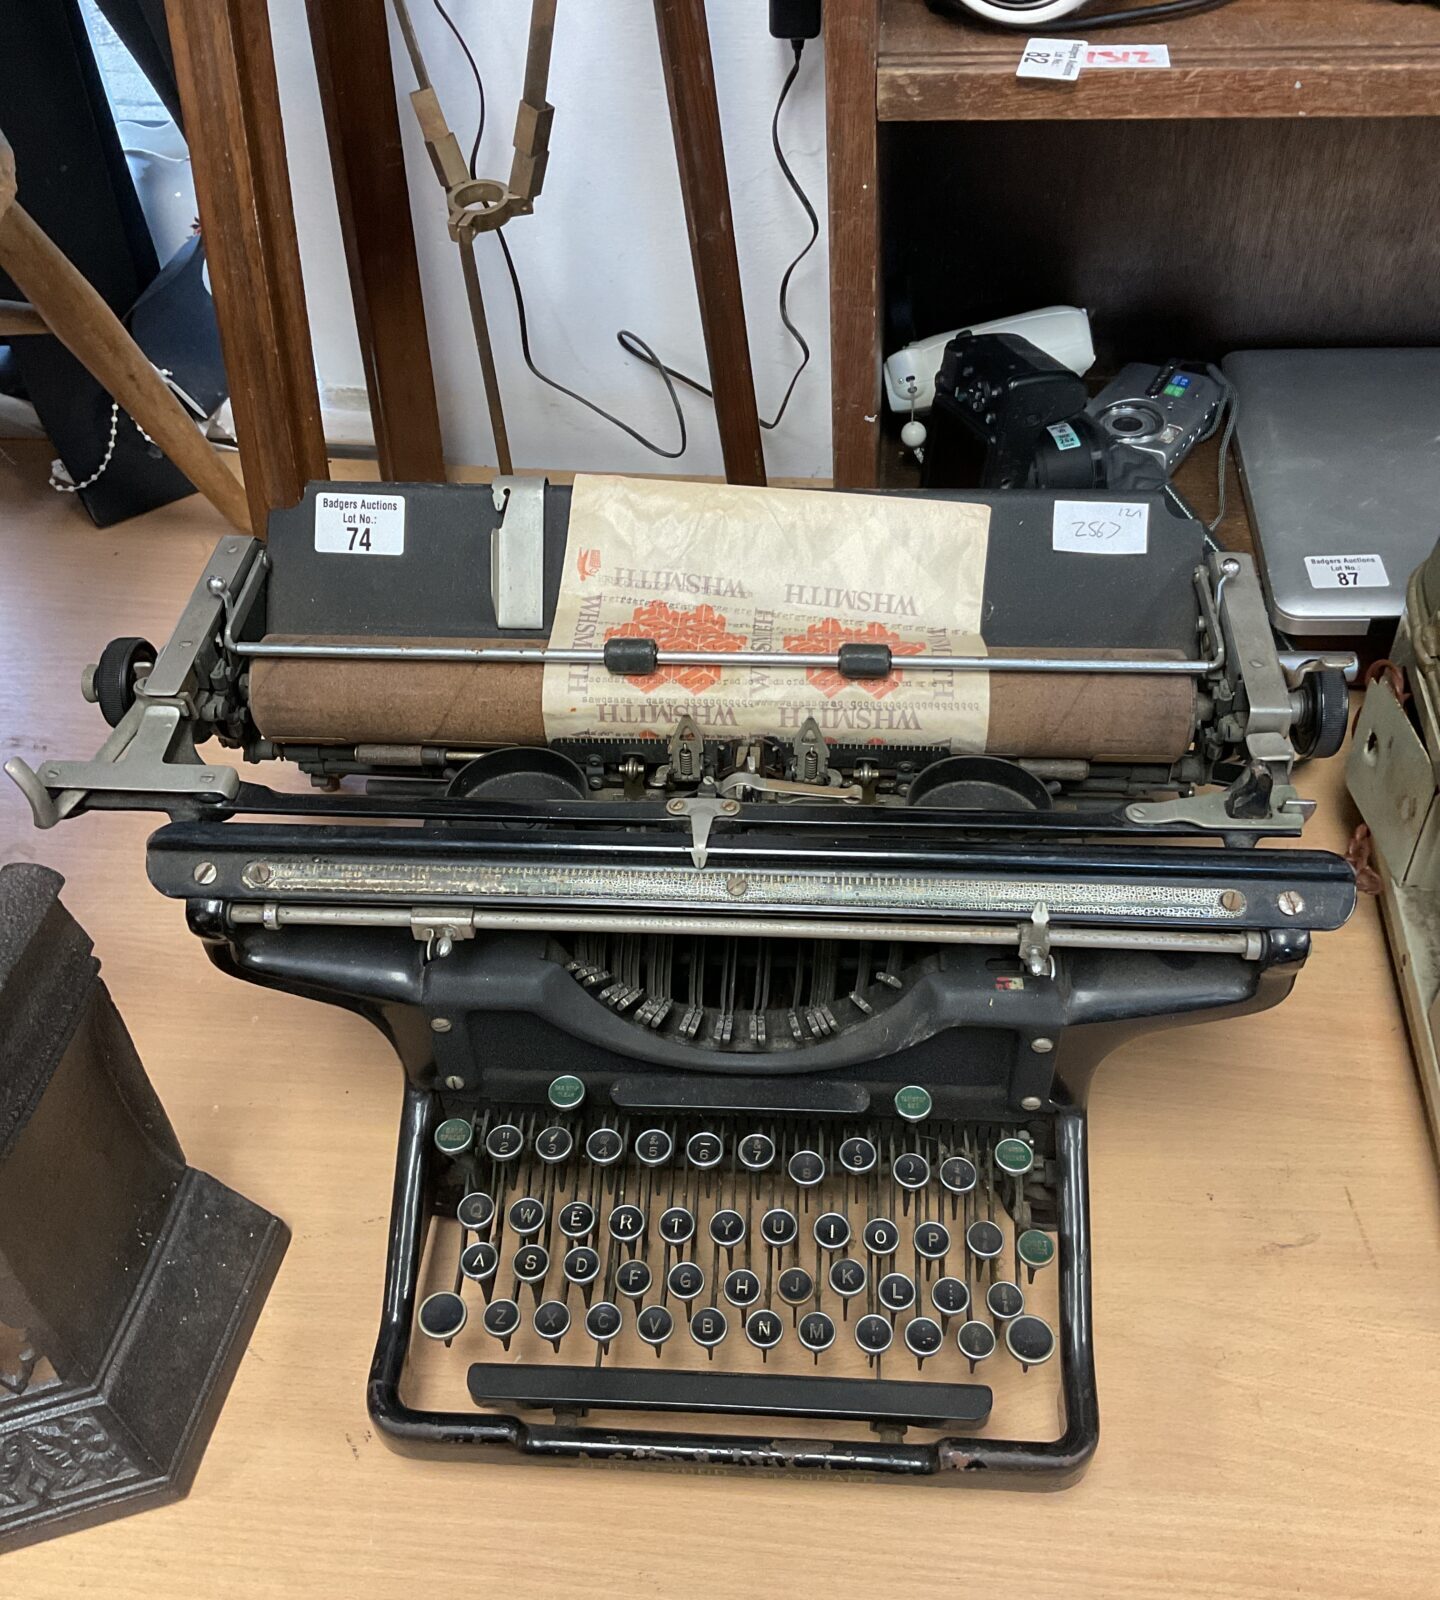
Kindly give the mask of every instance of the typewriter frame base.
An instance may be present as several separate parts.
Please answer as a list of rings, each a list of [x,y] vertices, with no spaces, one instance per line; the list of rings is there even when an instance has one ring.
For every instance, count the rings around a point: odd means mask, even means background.
[[[1099,1417],[1092,1345],[1086,1113],[1081,1109],[1061,1109],[1056,1116],[1059,1217],[1060,1354],[1066,1425],[1062,1437],[1049,1443],[956,1436],[930,1444],[838,1441],[759,1434],[711,1434],[536,1423],[513,1415],[429,1411],[412,1408],[401,1399],[400,1386],[408,1355],[430,1211],[429,1153],[439,1103],[431,1090],[406,1084],[398,1143],[382,1319],[367,1386],[368,1412],[388,1445],[406,1455],[589,1460],[609,1464],[712,1471],[717,1468],[791,1474],[981,1483],[1004,1487],[1063,1488],[1080,1478],[1098,1446]]]

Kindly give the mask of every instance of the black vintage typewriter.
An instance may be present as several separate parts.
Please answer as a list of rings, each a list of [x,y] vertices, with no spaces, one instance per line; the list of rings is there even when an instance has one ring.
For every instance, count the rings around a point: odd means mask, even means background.
[[[149,871],[224,971],[361,1013],[391,1039],[405,1074],[382,1324],[367,1392],[375,1424],[402,1450],[968,1481],[1068,1482],[1083,1470],[1099,1438],[1091,1336],[1085,1101],[1095,1066],[1124,1039],[1180,1021],[1261,1010],[1288,994],[1316,932],[1340,927],[1353,908],[1353,875],[1340,858],[1261,842],[1298,837],[1309,808],[1293,786],[1297,762],[1335,751],[1346,725],[1345,661],[1279,652],[1251,560],[1216,550],[1162,499],[1132,501],[1123,532],[1108,504],[1033,494],[937,497],[983,529],[983,584],[970,554],[975,645],[888,625],[735,640],[721,583],[683,591],[660,534],[638,585],[669,594],[638,609],[636,626],[555,634],[555,620],[606,559],[570,522],[571,490],[517,479],[491,487],[319,486],[272,520],[268,544],[223,538],[168,644],[115,640],[86,679],[113,731],[91,762],[8,763],[43,827],[87,809],[143,807],[170,815],[149,843]],[[989,696],[968,740],[927,744],[927,716],[875,731],[901,677],[940,698]],[[670,710],[576,726],[577,674],[665,689]],[[771,729],[731,728],[723,713],[780,672],[799,670],[819,692]],[[310,792],[277,790],[201,749],[209,741],[310,774]],[[807,569],[795,602],[861,606],[843,574]],[[878,509],[860,497],[805,495],[808,527],[831,505],[837,536]],[[786,530],[783,496],[755,515],[768,540]],[[877,508],[902,526],[934,502],[919,498]],[[1082,542],[1120,534],[1127,555],[1097,559]]]

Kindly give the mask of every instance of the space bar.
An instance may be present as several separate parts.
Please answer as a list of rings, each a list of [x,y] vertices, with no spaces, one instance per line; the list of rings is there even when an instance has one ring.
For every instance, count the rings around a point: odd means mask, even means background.
[[[477,1405],[507,1404],[516,1406],[746,1414],[863,1421],[934,1427],[981,1424],[989,1417],[993,1396],[989,1386],[786,1375],[648,1371],[636,1368],[521,1365],[476,1362],[468,1371],[468,1388]]]

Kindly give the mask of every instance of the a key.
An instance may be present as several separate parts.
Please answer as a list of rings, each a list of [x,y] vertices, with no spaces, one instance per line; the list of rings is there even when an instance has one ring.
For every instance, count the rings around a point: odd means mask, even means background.
[[[758,1276],[748,1269],[736,1269],[728,1274],[724,1282],[723,1291],[726,1299],[733,1305],[742,1309],[754,1305],[760,1297],[761,1285]]]
[[[616,1285],[619,1292],[632,1299],[641,1299],[649,1290],[653,1282],[651,1270],[643,1260],[633,1259],[623,1263],[618,1269],[616,1275]]]
[[[634,1243],[644,1237],[646,1223],[645,1212],[634,1204],[621,1204],[612,1209],[608,1221],[610,1237],[621,1243]]]
[[[994,1148],[995,1165],[1002,1171],[1012,1176],[1021,1176],[1030,1171],[1034,1164],[1034,1153],[1032,1147],[1023,1139],[1011,1137],[999,1140]]]
[[[932,1305],[945,1319],[966,1314],[970,1304],[970,1293],[967,1285],[961,1279],[954,1277],[942,1277],[931,1288]]]
[[[1029,1313],[1017,1317],[1006,1326],[1005,1334],[1006,1344],[1011,1354],[1026,1370],[1049,1360],[1055,1350],[1055,1338],[1052,1330],[1042,1319]]]
[[[724,1152],[723,1139],[716,1133],[709,1130],[702,1130],[691,1135],[686,1144],[686,1159],[691,1166],[700,1170],[710,1170],[717,1166],[723,1158]]]
[[[668,1245],[679,1246],[689,1242],[693,1238],[696,1228],[696,1220],[692,1212],[683,1206],[675,1206],[667,1209],[659,1219],[658,1230],[663,1241]]]
[[[559,1353],[561,1340],[570,1327],[571,1319],[568,1307],[562,1301],[550,1300],[540,1305],[534,1314],[533,1325],[536,1333],[551,1343],[554,1352]]]
[[[738,1211],[726,1208],[715,1212],[710,1221],[708,1230],[711,1240],[717,1245],[732,1252],[745,1238],[746,1228],[745,1217]]]
[[[586,1139],[585,1152],[588,1159],[597,1166],[608,1167],[619,1161],[624,1152],[625,1146],[623,1136],[618,1130],[602,1127],[593,1130]]]
[[[788,1305],[797,1306],[812,1298],[814,1291],[814,1280],[811,1274],[803,1268],[794,1267],[782,1272],[777,1281],[778,1293]]]
[[[718,1307],[710,1306],[695,1312],[691,1317],[689,1327],[692,1340],[707,1351],[713,1360],[713,1350],[724,1340],[728,1332],[728,1323],[724,1314]]]
[[[584,1201],[570,1201],[560,1209],[557,1221],[561,1232],[566,1238],[574,1240],[587,1238],[595,1231],[596,1215],[593,1207]]]
[[[860,1318],[855,1327],[855,1337],[857,1345],[872,1361],[889,1349],[893,1339],[893,1331],[890,1321],[886,1318],[872,1313]]]
[[[485,1310],[482,1321],[485,1332],[500,1341],[504,1349],[508,1351],[511,1339],[521,1323],[521,1312],[515,1301],[507,1298],[498,1298],[491,1301]]]
[[[971,1224],[966,1235],[967,1247],[976,1258],[982,1260],[993,1260],[999,1256],[1003,1248],[1004,1240],[1002,1231],[998,1225],[987,1219],[981,1219]]]
[[[813,1354],[818,1365],[818,1356],[833,1345],[837,1333],[832,1319],[823,1312],[811,1311],[799,1320],[798,1336],[802,1346]]]
[[[855,1136],[842,1141],[838,1150],[838,1158],[844,1170],[853,1175],[862,1175],[873,1170],[878,1163],[878,1152],[874,1143],[867,1138]]]
[[[899,1241],[899,1233],[896,1224],[887,1218],[872,1218],[866,1225],[861,1236],[866,1249],[870,1254],[878,1256],[888,1256],[894,1253]]]
[[[466,1246],[461,1254],[460,1261],[462,1273],[471,1280],[486,1283],[494,1277],[498,1264],[498,1253],[495,1246],[487,1241],[476,1241]]]
[[[462,1331],[467,1321],[467,1308],[462,1298],[453,1292],[443,1291],[429,1295],[421,1304],[417,1313],[417,1325],[422,1333],[433,1340],[448,1341]]]
[[[930,1167],[928,1161],[920,1154],[913,1152],[903,1152],[895,1157],[892,1167],[892,1174],[896,1182],[902,1189],[913,1191],[923,1188],[930,1180]]]
[[[1024,1295],[1016,1284],[1001,1279],[988,1287],[986,1295],[987,1309],[996,1320],[1007,1321],[1021,1315],[1024,1309]]]
[[[532,1236],[540,1231],[544,1226],[546,1218],[545,1207],[540,1201],[531,1197],[518,1198],[510,1207],[507,1216],[510,1228],[518,1236],[524,1238]]]
[[[798,1236],[798,1220],[792,1212],[785,1208],[776,1207],[767,1211],[762,1218],[760,1230],[763,1239],[773,1249],[783,1249],[793,1244]]]
[[[889,1273],[882,1278],[877,1287],[877,1297],[881,1305],[893,1313],[903,1312],[913,1306],[917,1297],[916,1285],[910,1277],[901,1273]]]
[[[474,1136],[474,1130],[469,1118],[455,1117],[446,1119],[436,1127],[433,1137],[437,1149],[443,1154],[455,1158],[471,1150]]]
[[[667,1276],[667,1287],[670,1293],[683,1302],[689,1302],[697,1298],[704,1289],[705,1277],[703,1270],[694,1262],[682,1261],[672,1266]]]
[[[939,1174],[941,1185],[952,1194],[961,1195],[973,1192],[978,1181],[978,1173],[973,1163],[965,1156],[949,1156],[941,1164]]]
[[[520,1129],[513,1124],[503,1123],[491,1128],[485,1137],[484,1146],[486,1151],[492,1159],[498,1162],[507,1162],[519,1156],[524,1146],[524,1139]]]
[[[539,1287],[549,1271],[549,1253],[543,1246],[529,1242],[516,1251],[512,1264],[515,1277],[520,1282],[534,1287],[538,1301]]]
[[[745,1322],[745,1331],[748,1341],[762,1352],[762,1359],[781,1342],[783,1334],[783,1321],[774,1312],[767,1309],[760,1309],[752,1312]]]
[[[457,1207],[457,1220],[463,1228],[478,1232],[488,1228],[494,1216],[495,1207],[493,1198],[487,1193],[480,1191],[472,1191],[463,1197]]]
[[[787,1169],[791,1180],[804,1189],[812,1188],[823,1181],[826,1169],[824,1160],[818,1152],[806,1149],[795,1153],[790,1159]]]
[[[623,1315],[619,1307],[610,1301],[599,1301],[588,1309],[585,1321],[586,1332],[596,1344],[604,1348],[619,1334],[623,1325]]]
[[[600,1255],[593,1248],[586,1246],[577,1246],[566,1253],[562,1262],[562,1271],[565,1279],[586,1290],[596,1281],[601,1269]]]
[[[643,1341],[654,1348],[658,1359],[661,1353],[661,1348],[672,1335],[674,1327],[674,1318],[666,1308],[658,1305],[651,1305],[641,1310],[636,1321],[637,1332]]]
[[[907,1348],[917,1358],[917,1369],[923,1370],[924,1361],[939,1352],[944,1344],[943,1330],[937,1322],[927,1316],[919,1316],[911,1319],[906,1325],[904,1337]]]
[[[844,1214],[836,1212],[826,1212],[816,1219],[813,1230],[815,1241],[823,1250],[832,1251],[842,1249],[849,1243],[852,1236],[850,1222]]]
[[[542,1162],[551,1165],[564,1163],[574,1151],[574,1137],[569,1129],[558,1125],[552,1125],[544,1129],[536,1136],[535,1150]]]
[[[756,1172],[767,1170],[775,1159],[776,1151],[773,1139],[763,1133],[751,1133],[742,1138],[737,1147],[737,1153],[741,1164],[747,1171]]]
[[[1036,1271],[1048,1266],[1054,1260],[1056,1252],[1055,1242],[1049,1235],[1038,1229],[1028,1229],[1021,1233],[1016,1242],[1017,1257],[1027,1270],[1027,1281],[1033,1283]]]
[[[669,1132],[660,1128],[653,1128],[643,1131],[635,1140],[634,1149],[637,1160],[645,1167],[652,1168],[663,1166],[671,1160],[674,1152],[674,1140]]]
[[[948,1253],[951,1243],[949,1231],[941,1222],[928,1221],[917,1225],[914,1236],[914,1244],[917,1254],[926,1261],[936,1261],[941,1259]]]
[[[957,1344],[962,1354],[968,1361],[972,1373],[978,1363],[989,1358],[996,1348],[996,1337],[990,1324],[971,1319],[964,1323],[957,1332]]]

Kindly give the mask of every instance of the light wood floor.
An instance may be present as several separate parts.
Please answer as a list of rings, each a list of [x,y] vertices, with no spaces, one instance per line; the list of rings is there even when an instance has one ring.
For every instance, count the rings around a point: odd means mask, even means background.
[[[1346,932],[1321,942],[1290,1003],[1266,1016],[1161,1035],[1117,1054],[1101,1074],[1092,1113],[1097,1338],[1103,1426],[1100,1454],[1081,1486],[1056,1497],[950,1489],[704,1478],[593,1469],[483,1467],[409,1462],[388,1451],[368,1428],[362,1392],[377,1320],[400,1073],[382,1040],[354,1017],[223,979],[206,962],[175,907],[147,887],[142,846],[153,819],[98,814],[40,834],[8,784],[0,792],[0,859],[46,861],[67,875],[66,902],[93,936],[109,983],[191,1159],[287,1219],[296,1236],[188,1501],[14,1555],[0,1565],[0,1594],[26,1600],[94,1593],[109,1597],[447,1595],[688,1597],[790,1593],[1107,1597],[1392,1596],[1440,1593],[1440,1521],[1434,1508],[1440,1429],[1440,1220],[1435,1169],[1376,909],[1366,902]],[[98,712],[78,697],[79,671],[112,634],[166,635],[220,524],[198,499],[102,533],[44,483],[44,450],[0,445],[0,754],[87,756],[103,733]],[[1323,804],[1308,843],[1341,848],[1352,822],[1335,763],[1303,780]]]

